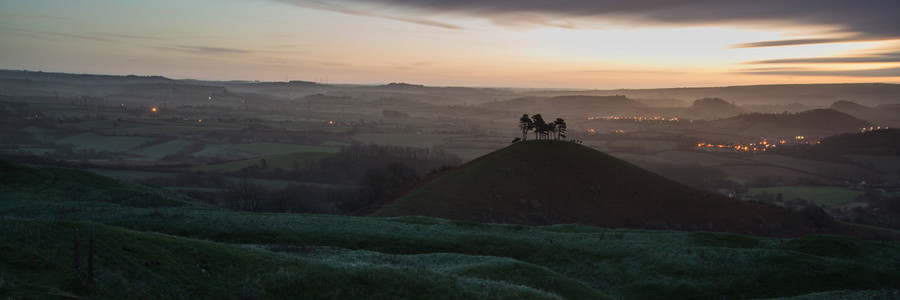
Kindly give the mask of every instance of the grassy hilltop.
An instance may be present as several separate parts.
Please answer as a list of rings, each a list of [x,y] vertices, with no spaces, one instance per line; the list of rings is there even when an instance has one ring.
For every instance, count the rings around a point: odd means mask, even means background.
[[[295,298],[410,298],[639,299],[660,298],[675,299],[756,298],[804,295],[816,298],[847,295],[863,298],[896,296],[900,267],[900,243],[878,242],[831,235],[813,235],[791,239],[758,238],[726,233],[608,229],[579,225],[532,226],[488,224],[420,217],[374,218],[316,215],[240,213],[210,207],[155,188],[127,184],[81,171],[53,168],[35,168],[7,163],[0,164],[0,240],[0,294],[13,298],[224,298],[228,299]],[[93,291],[75,277],[73,231],[79,228],[82,277],[87,264],[87,237],[91,226],[96,228],[95,277]]]
[[[422,215],[435,217],[483,222],[541,225],[567,223],[575,223],[617,228],[634,228],[723,231],[755,235],[780,236],[795,236],[816,232],[818,225],[806,216],[759,204],[744,202],[686,186],[640,168],[624,161],[579,144],[557,141],[533,140],[514,144],[430,179],[374,212],[374,216]]]

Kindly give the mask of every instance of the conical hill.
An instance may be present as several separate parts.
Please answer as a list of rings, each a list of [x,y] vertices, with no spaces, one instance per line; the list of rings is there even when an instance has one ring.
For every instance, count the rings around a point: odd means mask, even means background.
[[[596,150],[576,143],[540,140],[520,142],[423,181],[396,199],[375,210],[372,216],[422,215],[442,218],[480,222],[538,225],[574,223],[616,228],[633,228],[722,231],[769,236],[795,236],[813,232],[815,227],[803,215],[780,208],[742,201],[683,185]]]

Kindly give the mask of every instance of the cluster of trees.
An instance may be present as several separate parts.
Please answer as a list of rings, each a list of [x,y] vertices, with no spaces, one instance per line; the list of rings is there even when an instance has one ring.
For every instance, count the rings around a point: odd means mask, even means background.
[[[527,140],[527,136],[530,131],[533,131],[535,135],[535,139],[565,139],[567,127],[564,119],[560,118],[548,123],[543,118],[541,114],[534,114],[532,117],[524,113],[520,119],[519,127],[522,131],[523,136],[521,140]]]

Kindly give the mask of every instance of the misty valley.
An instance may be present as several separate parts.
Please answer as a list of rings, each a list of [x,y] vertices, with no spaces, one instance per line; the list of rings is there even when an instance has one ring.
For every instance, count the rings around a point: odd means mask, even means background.
[[[4,242],[0,264],[0,293],[13,298],[299,298],[756,299],[894,299],[900,292],[900,84],[825,84],[605,90],[439,87],[402,83],[359,85],[293,81],[279,82],[178,80],[157,76],[117,76],[1,70],[0,79],[0,222]]]

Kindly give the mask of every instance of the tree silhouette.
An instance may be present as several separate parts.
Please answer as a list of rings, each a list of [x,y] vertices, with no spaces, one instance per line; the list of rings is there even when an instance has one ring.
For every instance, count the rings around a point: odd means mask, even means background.
[[[565,135],[567,127],[565,120],[561,118],[557,118],[554,122],[555,126],[556,126],[557,138],[558,140],[560,137],[564,140],[566,139],[566,135]]]
[[[534,124],[528,114],[523,114],[521,118],[520,119],[519,127],[522,131],[523,136],[522,140],[527,140],[527,133],[535,128]]]
[[[543,118],[541,114],[534,114],[529,118],[529,114],[523,114],[519,121],[519,127],[522,131],[523,136],[520,140],[527,140],[527,133],[533,130],[535,135],[535,139],[554,139],[559,140],[560,138],[565,139],[567,127],[564,119],[560,118],[556,118],[553,122],[547,123]]]
[[[548,140],[553,138],[557,130],[556,125],[556,124],[552,122],[546,124],[545,133],[547,136],[547,138]]]
[[[545,134],[547,129],[547,124],[544,120],[541,114],[534,114],[532,117],[535,135],[537,139]]]

